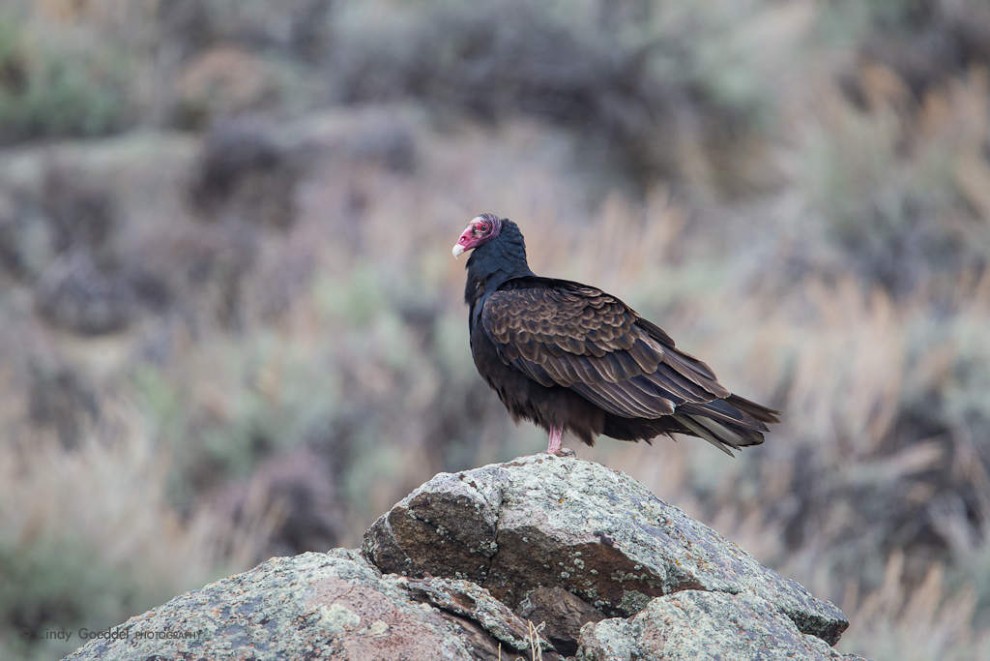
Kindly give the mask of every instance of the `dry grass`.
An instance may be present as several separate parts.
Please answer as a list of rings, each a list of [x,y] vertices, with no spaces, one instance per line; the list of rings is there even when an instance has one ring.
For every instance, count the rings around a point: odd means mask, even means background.
[[[882,585],[872,593],[861,597],[854,589],[844,599],[844,605],[853,624],[844,637],[840,647],[847,650],[870,649],[871,658],[881,661],[899,659],[912,660],[985,658],[990,652],[990,632],[974,631],[971,624],[976,614],[976,597],[969,588],[950,591],[946,589],[943,569],[938,565],[931,567],[921,583],[912,589],[905,589],[905,566],[903,554],[893,553],[888,560]]]
[[[34,646],[32,655],[65,654],[77,645],[61,646],[43,638],[46,631],[105,627],[158,604],[182,591],[194,588],[244,566],[257,556],[257,546],[273,525],[266,503],[260,502],[237,525],[202,507],[182,518],[168,500],[170,459],[142,428],[142,419],[132,411],[121,410],[84,437],[70,453],[52,435],[32,434],[8,446],[0,457],[0,496],[5,504],[0,519],[0,564],[4,566],[5,583],[0,592],[0,608],[5,616],[1,637],[7,647],[5,654],[17,656]]]

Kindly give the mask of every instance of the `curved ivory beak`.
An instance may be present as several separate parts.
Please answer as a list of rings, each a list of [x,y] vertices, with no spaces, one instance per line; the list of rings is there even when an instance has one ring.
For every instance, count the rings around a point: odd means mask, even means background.
[[[457,242],[452,249],[452,253],[455,259],[459,257],[461,254],[475,246],[476,241],[473,237],[474,227],[473,222],[478,219],[474,219],[462,232]]]

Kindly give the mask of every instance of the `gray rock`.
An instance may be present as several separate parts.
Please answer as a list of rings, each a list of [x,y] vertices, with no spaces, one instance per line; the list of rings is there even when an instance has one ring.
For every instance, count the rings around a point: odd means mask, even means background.
[[[578,632],[575,626],[600,617],[628,617],[637,614],[655,597],[691,590],[753,595],[766,601],[795,624],[798,630],[834,645],[849,623],[839,609],[827,601],[817,599],[801,586],[760,564],[734,544],[654,496],[646,487],[597,463],[538,454],[505,464],[492,465],[456,474],[439,474],[401,501],[371,527],[364,539],[364,552],[383,572],[461,578],[480,584],[515,611],[526,609],[540,588],[557,587],[588,605],[580,623],[571,622],[568,632],[561,632],[557,622],[546,622],[559,651],[569,655],[576,650]]]
[[[543,639],[533,625],[520,619],[507,606],[493,598],[487,590],[469,581],[439,578],[409,579],[407,586],[414,599],[420,599],[434,606],[443,612],[465,620],[482,631],[482,636],[490,636],[502,644],[507,652],[513,650],[517,651],[530,649],[535,653],[538,646],[543,659],[558,659],[551,644]],[[488,646],[488,640],[481,640],[476,647],[484,649]]]
[[[819,638],[801,633],[792,620],[784,615],[770,603],[755,595],[687,590],[654,599],[637,615],[628,619],[611,619],[585,625],[581,631],[578,659],[585,661],[616,661],[636,659],[656,659],[692,661],[711,659],[759,659],[763,661],[773,661],[778,659],[835,660],[847,658]]]
[[[398,503],[366,532],[363,553],[342,549],[269,560],[258,567],[178,597],[103,633],[67,658],[76,660],[149,658],[478,659],[578,657],[582,659],[848,659],[830,648],[848,624],[839,609],[759,564],[733,544],[658,499],[634,480],[597,464],[575,459],[541,455],[455,474],[439,474]]]
[[[293,557],[272,559],[252,570],[222,580],[179,597],[107,631],[105,638],[93,640],[66,658],[72,660],[159,658],[356,659],[427,659],[464,658],[499,659],[529,651],[526,625],[479,587],[466,588],[445,582],[411,589],[403,577],[383,576],[355,551],[336,549],[326,554],[308,553]],[[453,614],[449,603],[441,611],[417,596],[425,591],[435,595],[434,602],[468,593],[473,604]],[[480,624],[471,619],[477,611],[489,615]],[[497,636],[488,635],[486,626],[496,630]]]

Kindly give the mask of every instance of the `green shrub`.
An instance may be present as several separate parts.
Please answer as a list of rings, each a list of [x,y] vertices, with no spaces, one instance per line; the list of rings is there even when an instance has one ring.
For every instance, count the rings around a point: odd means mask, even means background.
[[[48,537],[17,545],[8,540],[0,541],[0,573],[5,577],[0,586],[0,622],[21,652],[52,657],[64,655],[83,644],[78,635],[79,627],[97,630],[122,622],[135,610],[154,604],[158,595],[144,594],[139,572],[123,571],[103,561],[103,551],[82,540],[68,538]],[[53,631],[65,631],[74,635],[65,642],[52,637]]]
[[[50,44],[44,39],[29,39],[22,26],[10,20],[0,18],[0,144],[10,144],[32,139],[60,137],[88,137],[106,134],[122,127],[126,119],[127,107],[125,75],[126,67],[119,54],[107,49],[96,49]]]

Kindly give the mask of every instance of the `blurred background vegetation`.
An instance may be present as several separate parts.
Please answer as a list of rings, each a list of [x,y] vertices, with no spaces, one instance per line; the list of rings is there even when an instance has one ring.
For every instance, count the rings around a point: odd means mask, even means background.
[[[181,592],[275,555],[357,544],[365,526],[409,490],[440,470],[459,470],[542,450],[542,431],[514,425],[470,364],[462,268],[448,250],[469,217],[490,210],[521,222],[535,271],[601,285],[665,327],[686,350],[705,357],[733,390],[786,411],[765,445],[731,461],[691,439],[640,446],[605,440],[578,455],[624,470],[786,574],[840,605],[854,622],[840,648],[881,659],[990,659],[990,22],[986,0],[502,0],[480,4],[435,0],[6,0],[0,14],[0,658],[49,658],[77,646],[44,639],[46,630],[108,627]]]

